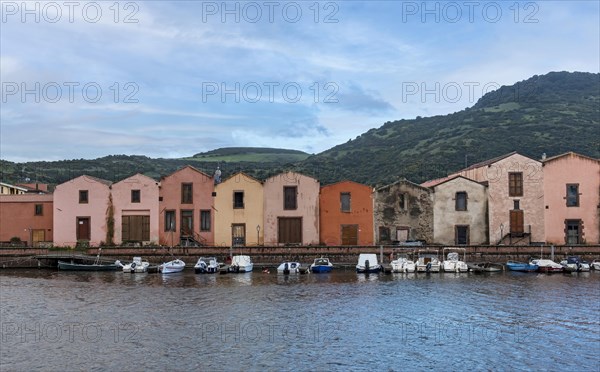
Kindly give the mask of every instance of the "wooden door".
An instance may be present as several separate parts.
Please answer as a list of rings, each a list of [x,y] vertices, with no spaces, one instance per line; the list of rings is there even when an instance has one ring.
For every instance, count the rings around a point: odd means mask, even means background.
[[[33,230],[32,231],[32,240],[35,247],[35,243],[45,241],[45,230],[43,229],[35,229]]]
[[[246,225],[244,224],[232,224],[232,242],[233,246],[244,246],[246,243]]]
[[[278,220],[278,242],[281,244],[302,244],[302,218],[298,217],[287,218],[281,217]]]
[[[122,216],[122,241],[149,241],[149,216]]]
[[[524,232],[524,215],[523,210],[511,210],[510,213],[510,231],[511,235],[516,236],[522,236]]]
[[[358,245],[358,225],[341,225],[341,235],[342,245]]]
[[[181,215],[180,232],[181,236],[186,237],[193,236],[194,229],[193,226],[194,226],[193,221],[193,210],[183,210],[181,211]]]
[[[77,240],[90,240],[90,231],[91,233],[90,224],[90,218],[88,217],[77,217],[77,221],[76,236]]]

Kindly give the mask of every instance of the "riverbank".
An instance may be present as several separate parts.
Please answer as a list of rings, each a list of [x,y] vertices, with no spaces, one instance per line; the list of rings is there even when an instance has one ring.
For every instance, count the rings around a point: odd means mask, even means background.
[[[431,249],[438,250],[441,258],[442,249],[451,247],[432,246],[412,247],[384,246],[336,246],[268,247],[258,246],[238,248],[220,247],[112,247],[60,250],[53,248],[41,248],[13,247],[0,249],[0,268],[22,268],[55,267],[58,257],[96,256],[100,251],[103,261],[120,260],[127,263],[133,256],[140,256],[154,264],[165,262],[177,257],[185,261],[187,265],[194,265],[200,256],[214,256],[222,262],[230,255],[241,254],[250,255],[257,267],[268,266],[275,266],[284,261],[297,261],[308,264],[318,257],[328,257],[334,264],[342,266],[355,266],[359,253],[374,253],[383,258],[383,263],[389,263],[392,254],[402,252],[416,252],[422,250]],[[600,245],[572,246],[514,246],[499,245],[497,246],[473,246],[459,247],[465,249],[467,262],[480,262],[485,261],[503,263],[509,260],[527,261],[532,257],[550,257],[553,249],[556,262],[569,255],[576,255],[588,261],[600,258]]]

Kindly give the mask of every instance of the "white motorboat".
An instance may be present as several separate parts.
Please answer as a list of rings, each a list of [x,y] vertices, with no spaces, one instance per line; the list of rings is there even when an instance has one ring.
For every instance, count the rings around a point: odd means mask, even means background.
[[[418,254],[417,264],[417,272],[440,272],[441,265],[438,256],[438,251],[424,250],[420,250]]]
[[[356,271],[359,273],[379,273],[382,268],[380,264],[378,264],[377,255],[375,254],[367,254],[363,253],[359,255],[358,262],[356,266]]]
[[[586,262],[581,260],[579,256],[569,256],[564,260],[559,263],[563,267],[564,271],[573,272],[585,272],[590,271],[590,264]]]
[[[159,265],[159,272],[165,274],[175,273],[180,272],[184,270],[186,263],[179,259],[176,259]]]
[[[140,273],[147,272],[148,268],[151,264],[147,261],[142,261],[142,257],[133,257],[133,261],[130,263],[123,266],[123,272],[134,273]]]
[[[391,261],[392,272],[397,273],[414,273],[416,270],[416,264],[409,258],[408,254],[397,254],[396,260]]]
[[[590,265],[591,268],[595,270],[600,270],[600,260],[594,260]]]
[[[246,255],[232,255],[231,265],[229,267],[229,272],[239,273],[250,272],[253,270],[253,264],[250,256]]]
[[[284,262],[278,266],[277,271],[279,273],[286,274],[293,274],[300,273],[300,269],[301,265],[299,262]]]
[[[530,264],[539,266],[538,267],[538,271],[547,273],[562,272],[563,270],[563,266],[551,260],[547,259],[543,259],[539,258],[541,259],[534,259],[530,261]]]
[[[196,274],[201,273],[217,273],[219,270],[219,265],[216,258],[214,257],[200,257],[194,267],[195,272]]]
[[[443,248],[443,256],[447,259],[443,261],[441,265],[441,269],[445,272],[468,272],[469,268],[465,261],[466,253],[466,249],[462,248]],[[462,251],[463,256],[461,261],[459,251]],[[447,256],[446,251],[448,251]]]

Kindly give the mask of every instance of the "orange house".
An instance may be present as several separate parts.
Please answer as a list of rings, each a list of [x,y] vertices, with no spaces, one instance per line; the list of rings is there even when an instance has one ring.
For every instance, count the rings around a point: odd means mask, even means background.
[[[161,178],[159,194],[159,239],[161,244],[168,245],[214,245],[214,203],[213,199],[214,185],[214,179],[205,173],[191,166],[186,166],[169,175]]]
[[[18,238],[23,242],[27,242],[28,246],[35,246],[42,242],[53,242],[53,194],[23,194],[21,195],[0,195],[0,241],[5,242],[9,241],[13,238]]]
[[[321,188],[319,198],[320,208],[320,240],[322,244],[329,245],[373,245],[373,208],[372,187],[350,181],[342,181]]]

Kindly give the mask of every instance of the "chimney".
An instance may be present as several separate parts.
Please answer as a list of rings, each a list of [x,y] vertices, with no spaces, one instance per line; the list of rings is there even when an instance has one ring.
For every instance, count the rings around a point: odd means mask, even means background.
[[[546,157],[546,153],[543,153],[541,157],[541,160],[544,161],[545,161],[547,156]]]

